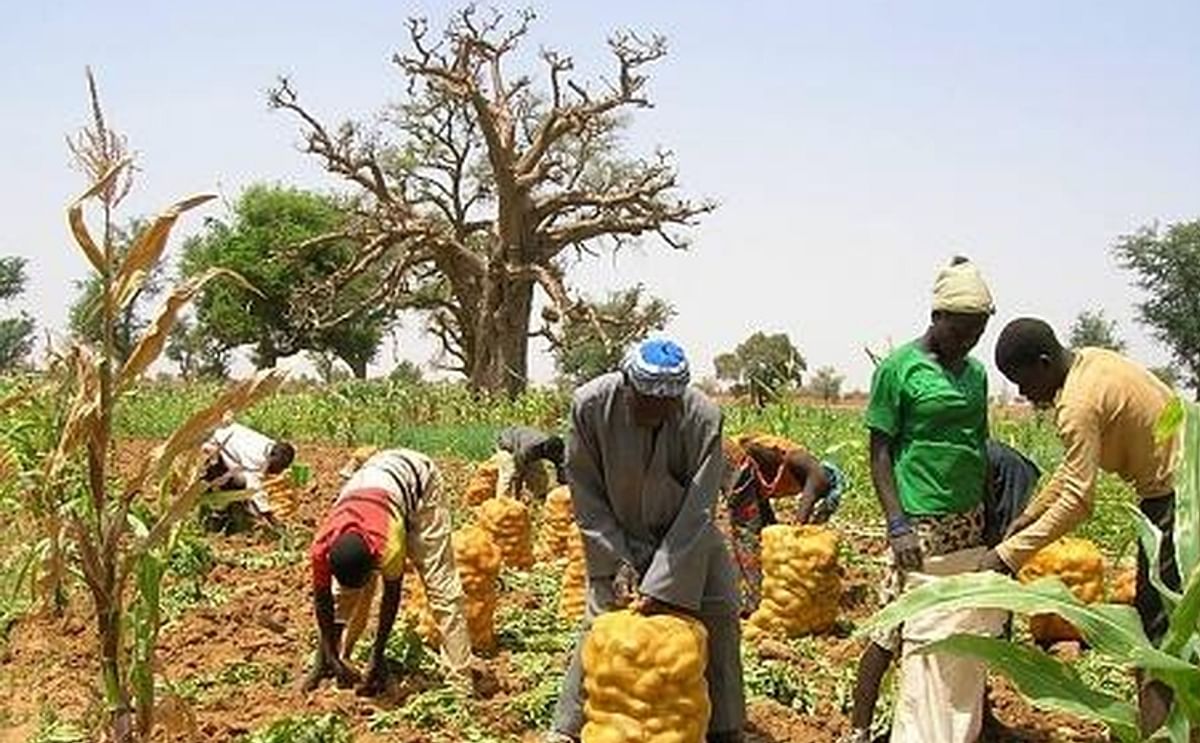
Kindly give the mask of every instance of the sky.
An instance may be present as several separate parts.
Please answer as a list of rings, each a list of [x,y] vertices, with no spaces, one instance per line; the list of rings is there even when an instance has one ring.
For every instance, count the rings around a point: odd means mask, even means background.
[[[577,266],[575,285],[595,293],[640,282],[675,305],[679,315],[667,330],[687,348],[698,377],[712,374],[711,358],[756,330],[788,333],[813,368],[830,364],[846,375],[849,388],[865,388],[872,370],[863,345],[879,350],[917,336],[926,326],[935,271],[957,252],[975,259],[991,284],[999,310],[976,353],[989,365],[995,336],[1008,318],[1041,315],[1064,333],[1080,309],[1101,308],[1118,321],[1132,355],[1153,366],[1169,355],[1133,317],[1139,294],[1110,255],[1114,241],[1144,224],[1200,218],[1200,4],[1192,2],[722,2],[660,3],[609,1],[532,3],[539,16],[516,72],[546,46],[574,55],[581,76],[594,78],[610,69],[604,38],[621,28],[665,34],[671,54],[653,68],[649,90],[656,106],[633,117],[624,145],[631,154],[648,154],[661,145],[675,153],[684,194],[717,200],[719,208],[691,232],[691,251],[681,254],[650,244]],[[213,190],[228,203],[248,184],[265,180],[327,191],[342,186],[299,150],[295,121],[266,109],[265,92],[279,74],[289,76],[305,102],[329,121],[368,117],[404,95],[404,83],[389,59],[406,45],[405,17],[426,14],[436,25],[453,6],[445,3],[272,1],[191,3],[46,1],[7,3],[0,31],[1,253],[27,256],[32,280],[23,304],[46,330],[60,333],[85,264],[68,237],[63,208],[86,184],[70,166],[63,138],[86,123],[85,64],[95,69],[110,123],[128,136],[141,168],[127,214],[148,214],[184,195]],[[426,364],[434,347],[410,318],[374,368],[382,372],[396,355]],[[174,246],[226,207],[219,203],[180,221]],[[553,365],[539,349],[530,362],[536,379],[548,379]]]

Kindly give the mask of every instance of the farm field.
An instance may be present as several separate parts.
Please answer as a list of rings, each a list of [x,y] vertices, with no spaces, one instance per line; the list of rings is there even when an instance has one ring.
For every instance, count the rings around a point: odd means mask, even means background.
[[[542,562],[529,571],[502,572],[497,624],[499,651],[487,661],[500,683],[494,696],[469,701],[456,697],[440,683],[434,659],[409,624],[394,633],[388,653],[397,670],[394,686],[384,698],[369,700],[327,686],[309,695],[296,690],[316,639],[308,590],[307,549],[312,531],[339,486],[337,474],[356,444],[395,444],[422,448],[437,458],[453,498],[462,495],[474,462],[488,455],[496,429],[511,421],[560,428],[566,399],[554,393],[533,393],[512,402],[480,403],[455,386],[402,387],[388,384],[354,383],[327,390],[300,387],[285,391],[250,410],[242,419],[260,429],[298,442],[297,461],[309,467],[317,485],[277,534],[263,531],[229,537],[204,533],[196,516],[188,519],[172,551],[162,602],[166,620],[159,637],[160,739],[269,742],[296,741],[531,741],[547,726],[575,628],[556,613],[563,564]],[[843,464],[853,484],[833,525],[840,533],[844,592],[836,631],[828,636],[744,645],[745,675],[750,698],[750,741],[830,741],[844,731],[860,642],[850,635],[877,608],[876,592],[887,549],[869,481],[859,414],[854,410],[785,405],[756,409],[730,402],[725,407],[727,433],[758,429],[788,436]],[[90,602],[78,580],[69,581],[62,616],[33,610],[34,588],[14,574],[37,534],[16,492],[7,492],[2,505],[6,527],[0,545],[4,568],[2,619],[6,631],[0,663],[0,741],[92,741],[103,717]],[[127,476],[184,416],[216,394],[215,388],[147,385],[131,394],[118,424],[117,475]],[[1036,712],[997,679],[992,692],[998,716],[1028,740],[1106,740],[1102,729],[1061,715]],[[1096,514],[1082,532],[1101,546],[1110,565],[1132,557],[1132,529],[1116,506],[1130,494],[1106,479]],[[1060,455],[1051,428],[1034,414],[995,414],[994,434],[1023,450],[1047,470]],[[1107,690],[1132,693],[1126,671],[1107,666],[1084,651],[1075,664],[1086,679]],[[472,520],[470,507],[456,501],[456,527]],[[884,697],[877,723],[885,725],[890,698]]]

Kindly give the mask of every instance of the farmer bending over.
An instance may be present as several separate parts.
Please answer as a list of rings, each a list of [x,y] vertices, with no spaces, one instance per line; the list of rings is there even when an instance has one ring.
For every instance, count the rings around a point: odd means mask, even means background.
[[[528,487],[534,498],[543,499],[553,485],[547,477],[546,464],[555,470],[557,484],[566,484],[566,479],[564,467],[565,447],[563,438],[557,434],[544,432],[534,428],[522,426],[514,426],[502,430],[497,437],[497,451],[493,458],[499,468],[495,496],[519,497],[524,487]]]
[[[799,495],[797,519],[799,523],[824,523],[839,506],[845,478],[832,462],[820,462],[802,446],[783,437],[761,434],[750,434],[724,439],[723,448],[726,463],[725,504],[728,514],[734,555],[741,574],[741,614],[746,617],[758,607],[762,583],[761,560],[761,536],[763,528],[777,522],[769,499]]]
[[[1062,461],[1047,484],[1010,528],[1006,540],[985,556],[982,567],[1009,573],[1016,571],[1039,550],[1069,532],[1091,514],[1098,471],[1111,471],[1132,485],[1140,498],[1139,510],[1162,531],[1162,547],[1156,571],[1168,587],[1178,591],[1180,584],[1173,541],[1174,511],[1173,457],[1178,444],[1173,439],[1159,444],[1155,432],[1157,422],[1174,395],[1171,389],[1145,368],[1115,352],[1099,348],[1063,349],[1049,325],[1039,319],[1023,318],[1013,321],[1002,331],[995,350],[996,365],[1028,401],[1043,408],[1053,406],[1058,433],[1066,452]],[[1151,583],[1149,560],[1139,541],[1135,605],[1148,638],[1157,643],[1168,629],[1168,616],[1161,599]],[[1171,703],[1171,690],[1157,681],[1139,685],[1139,706],[1144,734],[1149,735],[1163,724]]]
[[[677,613],[698,617],[708,632],[707,680],[712,709],[708,735],[710,743],[741,742],[745,710],[741,661],[736,573],[722,536],[712,519],[724,468],[721,446],[721,412],[702,393],[689,387],[689,366],[681,348],[671,341],[657,340],[641,343],[623,360],[621,371],[602,375],[576,390],[571,409],[573,428],[566,461],[575,516],[583,535],[588,579],[586,626],[596,616],[632,598],[632,608],[644,614]],[[577,642],[555,713],[551,741],[577,741],[583,726],[584,695],[580,646]]]
[[[437,466],[425,454],[405,449],[389,449],[371,455],[345,483],[333,507],[318,530],[310,552],[315,610],[320,639],[316,663],[304,683],[305,691],[315,689],[323,678],[334,677],[340,686],[358,685],[360,676],[348,663],[354,646],[364,630],[380,578],[384,584],[369,669],[358,693],[373,696],[385,690],[389,676],[384,652],[400,606],[402,581],[406,555],[411,559],[425,587],[428,602],[443,642],[443,659],[455,683],[465,687],[475,675],[464,611],[464,595],[455,566],[451,542],[451,518],[442,493]]]
[[[278,442],[255,430],[234,421],[228,416],[221,427],[217,428],[201,448],[208,457],[203,480],[219,491],[248,491],[252,494],[247,501],[235,501],[224,508],[211,520],[217,530],[235,528],[237,523],[248,518],[263,518],[270,522],[274,521],[271,505],[263,488],[263,478],[284,472],[293,463],[295,451],[292,445],[285,441]]]

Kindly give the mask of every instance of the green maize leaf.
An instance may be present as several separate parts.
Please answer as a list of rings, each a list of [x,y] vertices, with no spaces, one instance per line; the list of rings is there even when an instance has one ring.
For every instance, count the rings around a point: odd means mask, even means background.
[[[1150,740],[1166,740],[1172,743],[1190,743],[1191,737],[1191,724],[1181,705],[1176,705],[1172,709],[1165,724]]]
[[[1133,522],[1137,528],[1139,541],[1143,550],[1146,554],[1150,565],[1160,565],[1163,535],[1161,530],[1139,509],[1129,504],[1122,504],[1123,508],[1132,515]],[[1168,611],[1172,611],[1182,598],[1180,593],[1171,589],[1166,585],[1158,571],[1150,570],[1149,577],[1152,585],[1162,598]]]
[[[961,633],[921,648],[922,653],[945,652],[973,657],[986,663],[990,670],[998,671],[1010,679],[1021,693],[1036,707],[1063,712],[1103,723],[1119,741],[1136,741],[1140,739],[1137,710],[1133,705],[1088,687],[1071,667],[1034,648],[998,639]]]
[[[1195,641],[1200,614],[1200,571],[1193,571],[1189,576],[1184,594],[1181,600],[1171,613],[1169,630],[1162,644],[1163,651],[1177,657],[1190,657],[1190,652],[1185,655],[1184,651]],[[1158,571],[1150,571],[1152,575]]]
[[[1023,614],[1054,613],[1064,617],[1077,627],[1094,649],[1151,672],[1177,688],[1200,687],[1200,669],[1156,649],[1146,637],[1137,614],[1133,607],[1105,604],[1083,604],[1056,578],[1046,578],[1024,585],[997,573],[970,573],[942,578],[907,593],[872,617],[856,634],[862,636],[897,624],[930,610],[951,611],[978,608],[1002,609]]]
[[[248,501],[253,498],[257,491],[248,489],[225,491],[216,491],[203,494],[200,498],[200,504],[216,510],[221,510],[233,503]]]
[[[1175,396],[1168,404],[1162,412],[1155,426],[1155,438],[1158,443],[1162,444],[1178,433],[1183,424],[1185,416],[1185,405],[1181,397]]]
[[[307,485],[311,479],[311,467],[305,464],[301,464],[297,463],[292,465],[290,469],[290,473],[292,481],[297,487],[303,487]]]
[[[1184,410],[1183,433],[1175,475],[1175,491],[1174,533],[1177,562],[1181,576],[1188,576],[1200,567],[1200,407],[1193,403],[1180,403]]]

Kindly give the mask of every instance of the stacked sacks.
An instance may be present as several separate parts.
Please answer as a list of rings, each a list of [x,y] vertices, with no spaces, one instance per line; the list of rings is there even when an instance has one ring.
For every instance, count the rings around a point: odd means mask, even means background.
[[[1021,583],[1027,583],[1049,576],[1056,576],[1067,586],[1078,599],[1086,603],[1102,601],[1104,597],[1104,559],[1096,545],[1089,540],[1078,538],[1064,537],[1042,549],[1017,573]],[[1029,620],[1031,636],[1039,643],[1080,640],[1081,636],[1076,628],[1062,617],[1052,614],[1032,615]]]
[[[501,552],[487,531],[477,526],[468,526],[455,532],[452,537],[455,559],[466,598],[465,611],[472,647],[477,652],[485,653],[493,651],[496,646],[494,617],[498,596],[498,578],[501,567]]]
[[[711,711],[705,675],[707,660],[707,637],[703,625],[696,620],[673,615],[643,616],[625,610],[606,613],[596,618],[583,646],[582,657],[586,693],[585,724],[582,730],[582,743],[703,743]]]
[[[523,570],[532,567],[534,563],[531,535],[530,515],[528,507],[515,499],[507,497],[486,499],[477,510],[480,526],[489,532],[499,549],[505,566]]]
[[[832,530],[817,526],[771,525],[762,530],[762,545],[763,586],[760,606],[751,616],[746,630],[748,638],[752,639],[763,634],[778,636],[794,637],[828,631],[836,622],[842,589],[838,555],[838,537]]]
[[[488,460],[479,464],[468,483],[464,497],[467,504],[471,506],[476,506],[494,496],[499,476],[499,466],[494,460]]]
[[[560,616],[571,621],[578,621],[583,617],[586,603],[585,595],[586,585],[586,565],[582,535],[578,527],[572,524],[567,547],[567,565],[563,576],[558,609]]]
[[[567,557],[569,544],[575,527],[570,492],[568,486],[559,486],[548,492],[543,508],[540,530],[538,551],[540,559],[551,560]]]
[[[473,651],[480,653],[490,653],[496,647],[494,618],[498,597],[497,581],[501,565],[500,551],[486,531],[476,526],[469,526],[455,532],[452,537],[456,566],[465,595],[464,610]],[[416,574],[408,574],[406,578],[405,616],[425,642],[434,646],[440,644],[441,638],[429,606],[423,583]]]

